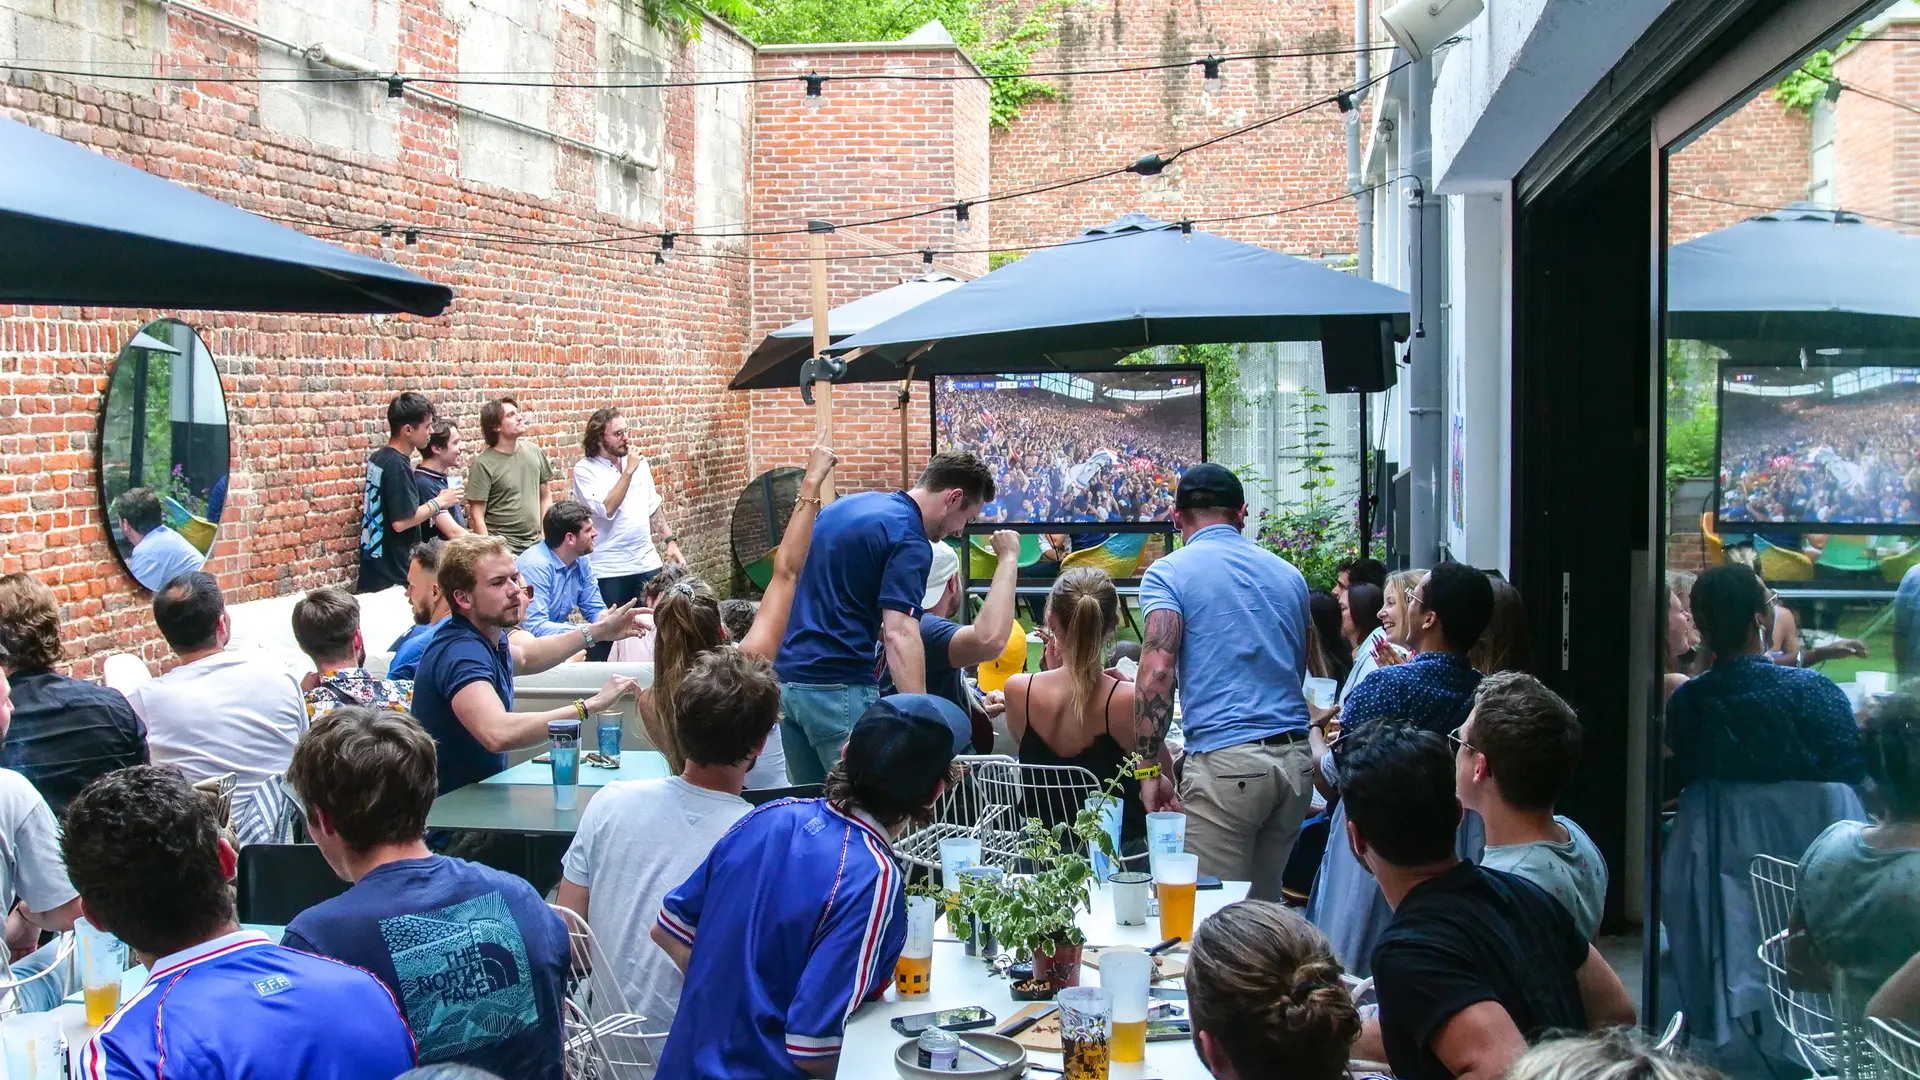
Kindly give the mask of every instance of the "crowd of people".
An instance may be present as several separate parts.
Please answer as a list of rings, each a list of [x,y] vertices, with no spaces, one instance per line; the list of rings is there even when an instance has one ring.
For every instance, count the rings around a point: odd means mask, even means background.
[[[1766,399],[1739,403],[1741,412],[1756,415],[1737,419],[1731,398],[1721,446],[1722,522],[1766,522],[1884,524],[1920,524],[1920,416],[1911,409],[1911,387],[1902,387],[1902,400],[1805,403],[1795,399]]]
[[[153,617],[177,662],[127,695],[58,674],[60,621],[52,591],[23,573],[0,578],[0,872],[15,978],[53,966],[51,935],[85,920],[122,938],[152,974],[85,1047],[89,1076],[246,1074],[388,1079],[418,1065],[472,1067],[500,1077],[560,1077],[567,994],[583,972],[571,936],[591,930],[627,1003],[660,1033],[660,1077],[834,1076],[852,1013],[889,983],[905,936],[905,876],[892,848],[962,776],[954,759],[1006,740],[1019,760],[1123,777],[1122,849],[1143,847],[1146,812],[1179,809],[1201,874],[1249,883],[1248,896],[1199,924],[1187,963],[1194,1050],[1219,1077],[1341,1076],[1375,1062],[1403,1079],[1709,1075],[1611,1031],[1637,1019],[1628,992],[1595,947],[1610,874],[1597,844],[1561,807],[1578,771],[1585,733],[1574,709],[1529,672],[1525,603],[1500,576],[1454,562],[1391,574],[1372,559],[1347,562],[1328,593],[1247,537],[1241,481],[1218,464],[1185,462],[1167,497],[1181,544],[1146,568],[1138,596],[1146,623],[1135,675],[1116,662],[1120,594],[1103,571],[1074,567],[1056,575],[1038,619],[1041,665],[984,694],[968,671],[1026,649],[1015,611],[1018,536],[993,533],[998,566],[977,618],[960,624],[956,536],[1002,495],[991,463],[968,451],[937,454],[911,489],[821,499],[836,457],[816,446],[760,603],[730,602],[684,565],[647,469],[612,409],[589,419],[573,494],[554,500],[515,403],[493,402],[481,417],[493,462],[463,486],[458,434],[407,393],[388,412],[393,440],[369,461],[360,589],[403,587],[416,621],[379,672],[352,591],[318,587],[293,607],[292,635],[315,669],[302,679],[265,654],[227,650],[233,626],[216,579],[181,571],[154,592]],[[1832,825],[1805,849],[1790,951],[1796,982],[1836,992],[1856,1016],[1920,1014],[1920,931],[1909,910],[1920,875],[1920,710],[1901,695],[1873,701],[1862,726],[1830,679],[1769,650],[1776,600],[1737,563],[1674,587],[1666,728],[1676,789],[1716,782],[1866,784],[1875,821]],[[436,797],[502,771],[508,752],[542,745],[553,721],[583,720],[630,694],[669,777],[607,784],[583,811],[552,897],[425,824]],[[307,836],[349,889],[292,919],[279,946],[240,925],[231,890],[239,845]],[[551,711],[515,711],[513,678],[644,640],[654,666],[650,686],[614,674],[595,695]],[[50,977],[21,987],[22,1009],[53,1008],[71,987]],[[1373,979],[1378,1009],[1356,1007],[1342,974]],[[231,776],[231,820],[204,787]],[[758,806],[748,791],[818,785]]]
[[[1173,506],[1174,487],[1185,470],[1200,459],[1203,402],[1197,397],[1153,404],[1124,406],[1082,401],[1039,388],[1020,393],[953,390],[940,394],[937,421],[940,446],[973,453],[986,462],[996,481],[995,497],[984,503],[979,519],[989,522],[1113,522],[1166,521]]]

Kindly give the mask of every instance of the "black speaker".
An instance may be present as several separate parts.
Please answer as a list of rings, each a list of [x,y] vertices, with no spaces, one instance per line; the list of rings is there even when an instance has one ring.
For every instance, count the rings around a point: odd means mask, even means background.
[[[1322,316],[1320,320],[1324,383],[1327,393],[1378,392],[1390,389],[1397,381],[1394,343],[1391,332],[1391,320],[1377,316]]]

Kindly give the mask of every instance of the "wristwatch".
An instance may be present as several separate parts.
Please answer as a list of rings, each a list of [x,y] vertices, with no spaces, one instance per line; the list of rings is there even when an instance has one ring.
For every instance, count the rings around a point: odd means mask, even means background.
[[[589,624],[582,624],[581,630],[586,648],[591,649],[596,643]]]

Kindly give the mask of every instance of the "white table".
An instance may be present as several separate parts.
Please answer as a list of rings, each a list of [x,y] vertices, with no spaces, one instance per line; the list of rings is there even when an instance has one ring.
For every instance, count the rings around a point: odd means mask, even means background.
[[[985,1007],[997,1017],[996,1029],[1027,1003],[1013,1001],[1008,979],[995,977],[978,957],[967,957],[960,942],[935,937],[931,992],[902,999],[890,985],[883,1001],[862,1005],[847,1023],[837,1076],[862,1080],[885,1080],[898,1076],[892,1060],[896,1049],[904,1040],[889,1025],[893,1017],[974,1005]],[[1113,1080],[1144,1078],[1209,1080],[1209,1074],[1188,1040],[1148,1043],[1144,1063],[1113,1063],[1110,1074]],[[1094,890],[1091,912],[1081,913],[1078,923],[1091,946],[1135,946],[1148,949],[1162,940],[1157,918],[1149,916],[1145,926],[1123,927],[1114,924],[1109,890],[1102,888]],[[1230,880],[1220,889],[1196,893],[1196,923],[1228,904],[1246,898],[1250,883]],[[1028,1051],[1031,1063],[1059,1068],[1060,1055]],[[1082,984],[1099,985],[1097,969],[1083,967]]]

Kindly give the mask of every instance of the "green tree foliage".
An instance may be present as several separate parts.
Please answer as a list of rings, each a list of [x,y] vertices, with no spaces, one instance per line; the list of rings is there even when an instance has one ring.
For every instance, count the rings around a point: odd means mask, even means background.
[[[1666,450],[1665,473],[1669,486],[1679,478],[1712,476],[1716,470],[1717,407],[1716,402],[1718,368],[1726,353],[1706,343],[1678,339],[1667,342],[1666,411]]]
[[[985,75],[1001,76],[990,83],[990,122],[1003,128],[1018,116],[1024,103],[1057,93],[1051,85],[1021,77],[1029,68],[1035,54],[1056,42],[1053,14],[1074,0],[1042,0],[1026,8],[1010,0],[765,0],[746,14],[729,17],[746,37],[759,44],[801,44],[898,40],[937,18]],[[685,0],[648,0],[652,3],[679,5]]]
[[[1797,69],[1783,78],[1771,91],[1774,99],[1789,109],[1811,110],[1820,97],[1828,93],[1833,84],[1836,51],[1823,49],[1815,52]],[[1841,49],[1861,39],[1862,33],[1857,29],[1848,35]]]
[[[648,24],[658,30],[673,30],[688,38],[698,38],[704,17],[708,12],[731,23],[737,24],[755,14],[755,8],[746,0],[707,0],[706,4],[692,0],[641,0],[642,14]]]

